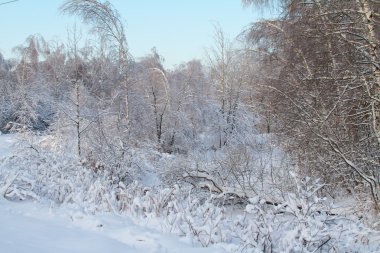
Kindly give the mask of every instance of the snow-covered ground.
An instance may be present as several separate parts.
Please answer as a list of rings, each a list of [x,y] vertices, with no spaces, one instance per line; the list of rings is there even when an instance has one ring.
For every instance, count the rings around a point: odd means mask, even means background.
[[[112,214],[108,214],[89,216],[64,208],[54,209],[37,203],[27,202],[15,203],[2,199],[0,202],[0,223],[2,227],[0,230],[0,251],[8,253],[20,253],[24,252],[31,253],[78,253],[88,252],[95,253],[102,253],[109,252],[116,253],[120,252],[127,253],[173,253],[177,252],[188,253],[197,252],[209,253],[224,252],[219,248],[197,248],[175,236],[161,233],[148,228],[136,225],[130,218]]]
[[[10,153],[10,152],[13,147],[17,142],[17,139],[15,135],[11,134],[5,135],[0,133],[0,158]]]

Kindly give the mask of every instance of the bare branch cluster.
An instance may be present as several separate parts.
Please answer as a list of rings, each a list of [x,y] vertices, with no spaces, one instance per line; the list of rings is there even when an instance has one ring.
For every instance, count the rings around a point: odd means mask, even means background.
[[[368,191],[379,208],[380,158],[379,148],[380,118],[379,89],[380,85],[379,52],[379,41],[380,31],[378,13],[379,4],[371,0],[349,1],[296,1],[288,1],[283,16],[276,20],[265,20],[254,24],[244,33],[251,46],[251,49],[260,55],[261,69],[264,76],[259,77],[259,97],[266,97],[266,105],[261,107],[262,112],[270,111],[276,120],[272,128],[284,138],[288,152],[293,154],[301,171],[308,175],[320,176],[334,185],[338,183],[351,190],[360,184]]]

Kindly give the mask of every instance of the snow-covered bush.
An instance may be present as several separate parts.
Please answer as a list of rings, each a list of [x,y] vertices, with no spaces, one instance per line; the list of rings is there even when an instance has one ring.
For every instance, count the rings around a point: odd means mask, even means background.
[[[286,252],[314,252],[319,249],[323,250],[328,247],[331,247],[332,240],[335,235],[330,234],[331,231],[326,222],[327,219],[332,219],[330,213],[330,208],[324,198],[319,198],[317,193],[324,185],[320,183],[318,179],[313,181],[311,178],[299,178],[295,173],[289,172],[295,182],[296,190],[295,192],[286,194],[284,203],[278,206],[276,212],[283,214],[286,220],[281,223],[280,228],[283,227],[282,233],[278,233],[276,237],[281,240],[280,248]]]
[[[318,196],[318,192],[323,185],[320,181],[309,178],[301,178],[296,175],[292,175],[296,188],[295,192],[285,194],[284,202],[274,203],[259,197],[251,198],[243,211],[231,206],[221,206],[219,201],[214,201],[221,196],[212,194],[200,195],[186,188],[180,189],[176,185],[173,189],[163,188],[148,188],[136,183],[128,186],[125,190],[125,197],[129,197],[127,204],[128,208],[124,209],[127,214],[131,214],[142,219],[156,220],[165,232],[171,232],[185,237],[202,246],[206,247],[215,244],[223,245],[229,252],[374,252],[380,249],[378,244],[369,242],[377,238],[380,234],[365,227],[361,221],[350,219],[330,210],[330,203],[324,198]]]
[[[143,184],[141,180],[130,183],[108,169],[95,170],[84,161],[80,161],[74,156],[57,152],[59,148],[50,141],[43,143],[27,145],[0,161],[0,194],[10,200],[35,200],[68,206],[85,213],[112,212],[135,217],[137,222],[149,223],[157,229],[156,223],[165,232],[171,232],[187,238],[196,244],[206,247],[216,244],[222,245],[229,252],[373,252],[380,251],[380,245],[375,241],[380,239],[379,233],[366,227],[360,220],[344,216],[330,208],[330,202],[319,195],[324,184],[311,178],[302,178],[295,174],[290,173],[292,192],[283,191],[283,198],[274,201],[258,195],[248,199],[248,204],[233,205],[221,199],[228,197],[225,193],[215,193],[187,185],[164,186],[160,184]],[[150,170],[153,165],[162,166],[171,162],[175,157],[151,153],[145,154],[136,148],[132,161],[145,169]]]
[[[188,196],[186,200],[181,203],[175,202],[170,203],[169,207],[173,207],[172,211],[168,213],[167,221],[172,226],[171,229],[184,236],[194,239],[200,243],[204,247],[223,242],[228,242],[230,238],[228,231],[222,230],[225,226],[225,222],[227,222],[225,214],[225,208],[220,206],[215,206],[213,203],[213,196],[211,196],[205,200],[199,199],[195,197]]]
[[[12,155],[3,159],[0,164],[0,186],[3,190],[3,196],[8,199],[13,200],[20,200],[31,199],[51,202],[60,205],[72,205],[82,208],[85,212],[110,211],[114,209],[113,191],[112,178],[104,171],[95,172],[86,168],[74,157],[70,157],[54,152],[47,151],[42,149],[29,148],[18,151],[17,155]]]
[[[127,187],[123,186],[121,191],[118,196],[123,212],[138,217],[142,217],[152,219],[161,219],[165,222],[163,226],[167,232],[173,232],[186,237],[190,238],[204,246],[208,246],[216,243],[225,242],[231,239],[228,231],[223,231],[223,223],[227,222],[225,215],[225,208],[220,206],[215,206],[213,198],[216,196],[210,195],[207,199],[201,198],[193,194],[186,194],[184,190],[180,190],[178,186],[171,188],[165,188],[157,187],[153,188],[147,187],[135,182]]]
[[[240,236],[244,250],[251,249],[260,250],[256,252],[287,252],[291,253],[300,252],[374,252],[379,250],[378,244],[373,244],[369,243],[370,237],[375,238],[364,226],[360,220],[354,220],[334,212],[331,208],[331,203],[325,198],[318,196],[318,192],[325,185],[317,179],[303,178],[294,173],[290,173],[296,187],[295,192],[286,193],[282,203],[267,203],[266,201],[255,198],[251,199],[251,204],[247,205],[246,210],[247,215],[243,217],[245,222],[236,223],[240,225],[234,229]]]

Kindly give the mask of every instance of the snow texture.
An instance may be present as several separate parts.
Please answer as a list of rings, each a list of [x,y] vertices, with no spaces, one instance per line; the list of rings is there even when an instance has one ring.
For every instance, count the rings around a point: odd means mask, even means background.
[[[211,253],[224,252],[219,248],[201,248],[193,247],[191,243],[182,242],[178,237],[167,234],[163,234],[154,230],[134,224],[132,220],[127,217],[108,214],[89,216],[67,209],[54,209],[35,203],[30,202],[20,203],[15,203],[2,199],[0,202],[0,222],[2,225],[0,232],[0,244],[1,252],[14,253],[18,252],[39,253],[82,253],[86,252],[97,253],[107,253],[105,252],[122,253],[173,253],[177,252],[192,253]]]

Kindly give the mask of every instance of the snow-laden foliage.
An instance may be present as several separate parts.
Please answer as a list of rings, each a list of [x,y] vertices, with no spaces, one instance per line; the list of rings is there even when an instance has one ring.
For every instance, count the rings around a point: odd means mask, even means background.
[[[113,183],[114,177],[105,171],[98,171],[97,173],[83,166],[77,159],[46,150],[39,150],[33,147],[30,147],[16,155],[12,155],[3,159],[0,165],[0,176],[2,193],[4,197],[10,200],[26,200],[30,199],[50,202],[59,205],[73,205],[80,208],[84,211],[90,213],[102,211],[113,211],[115,202],[113,199],[114,194]]]
[[[14,132],[30,130],[44,130],[49,126],[53,119],[55,106],[51,102],[51,92],[46,89],[43,84],[37,82],[27,86],[16,86],[11,81],[7,82],[3,80],[0,80],[0,95],[3,97],[0,100],[1,109],[0,120],[0,129],[4,132]]]
[[[289,185],[293,186],[293,191],[283,192],[283,198],[273,202],[262,196],[256,195],[237,205],[231,205],[234,199],[243,198],[237,194],[233,195],[222,192],[212,191],[211,187],[207,187],[207,191],[185,184],[180,185],[142,184],[141,178],[137,181],[120,176],[118,170],[114,171],[97,166],[93,166],[86,161],[79,161],[75,156],[69,157],[56,152],[51,141],[44,147],[43,142],[38,145],[30,145],[22,144],[23,148],[1,160],[0,165],[0,194],[10,200],[35,200],[61,206],[66,206],[87,214],[107,212],[131,216],[138,222],[151,224],[153,228],[183,236],[200,246],[206,247],[217,244],[223,247],[230,252],[375,252],[380,250],[378,242],[380,237],[379,233],[365,226],[362,221],[352,216],[345,216],[331,208],[331,201],[319,195],[324,184],[317,180],[301,177],[294,173],[289,173]],[[139,160],[149,158],[150,163],[146,160],[138,164],[142,170],[150,171],[151,167],[166,164],[176,157],[141,153],[141,150],[134,150],[134,156]],[[137,164],[136,160],[130,159]]]
[[[274,204],[258,197],[252,198],[244,210],[238,210],[218,204],[219,196],[210,194],[205,198],[201,198],[193,192],[188,192],[181,190],[176,187],[172,189],[154,189],[135,184],[130,186],[124,193],[126,197],[132,193],[136,196],[128,201],[128,208],[123,211],[143,220],[156,220],[165,232],[172,232],[191,239],[201,245],[206,247],[213,244],[220,244],[232,252],[368,252],[374,252],[380,249],[375,241],[379,239],[379,233],[364,226],[360,220],[346,217],[337,213],[333,213],[327,201],[317,196],[316,190],[323,186],[316,180],[295,178],[299,184],[296,192],[287,194],[284,202]]]
[[[215,193],[220,193],[234,195],[240,197],[240,201],[229,203],[233,204],[257,195],[270,198],[282,198],[282,193],[287,191],[290,186],[289,184],[284,184],[283,180],[289,178],[286,167],[288,163],[287,158],[280,150],[267,144],[272,137],[269,135],[257,135],[250,140],[245,140],[246,144],[238,143],[219,150],[212,150],[200,152],[194,151],[184,156],[177,155],[174,159],[167,159],[163,172],[162,180],[169,185],[174,183],[179,184],[186,184],[201,188],[206,188]]]

